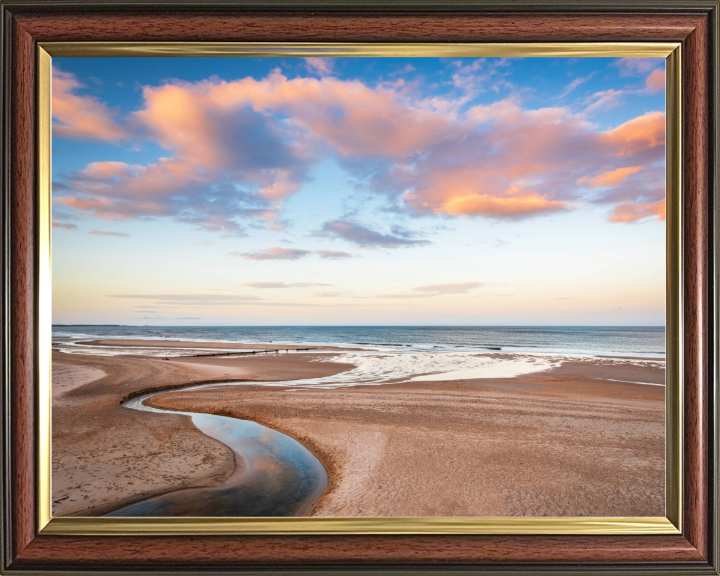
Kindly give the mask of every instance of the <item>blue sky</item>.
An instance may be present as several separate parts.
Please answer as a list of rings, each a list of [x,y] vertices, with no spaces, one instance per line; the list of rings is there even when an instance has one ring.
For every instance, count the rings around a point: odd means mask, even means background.
[[[54,322],[177,325],[401,324],[414,325],[664,325],[664,63],[662,59],[270,58],[57,58],[53,59],[53,264]]]

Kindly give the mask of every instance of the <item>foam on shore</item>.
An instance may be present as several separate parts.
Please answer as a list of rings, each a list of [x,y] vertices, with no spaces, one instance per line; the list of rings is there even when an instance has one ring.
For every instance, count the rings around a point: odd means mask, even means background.
[[[332,376],[310,379],[268,382],[252,382],[253,385],[313,388],[335,388],[359,385],[378,385],[390,383],[417,381],[444,381],[489,378],[512,378],[517,376],[556,368],[567,360],[595,362],[596,357],[555,354],[532,354],[457,352],[418,352],[351,352],[329,355],[321,360],[354,364],[356,368]],[[665,362],[660,360],[603,358],[603,362],[608,364],[661,365]]]

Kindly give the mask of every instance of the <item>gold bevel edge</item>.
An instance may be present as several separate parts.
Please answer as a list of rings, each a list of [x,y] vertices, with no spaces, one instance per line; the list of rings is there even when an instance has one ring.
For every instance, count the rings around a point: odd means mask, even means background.
[[[414,44],[242,43],[169,43],[56,42],[38,44],[38,166],[40,211],[39,306],[39,368],[38,415],[40,430],[38,445],[38,530],[44,534],[108,535],[119,534],[332,534],[461,534],[676,534],[680,532],[682,476],[681,352],[680,261],[681,250],[680,221],[680,106],[680,43],[674,43]],[[674,328],[673,344],[667,344],[666,373],[666,518],[607,517],[603,518],[333,518],[79,518],[51,516],[51,321],[51,104],[51,56],[271,56],[454,56],[549,57],[554,56],[595,57],[665,57],[667,61],[666,116],[667,198],[671,200],[667,218],[667,332]],[[668,465],[677,462],[676,474]]]
[[[679,46],[666,58],[666,347],[666,516],[678,529],[682,531],[682,444],[683,430],[682,333],[683,329],[682,314],[682,237],[681,233],[682,205],[682,173],[681,54],[681,47]]]
[[[306,43],[160,42],[155,43],[133,42],[45,42],[40,44],[51,56],[60,57],[162,57],[194,56],[199,57],[250,56],[301,57],[313,56],[318,57],[388,57],[544,57],[567,56],[571,54],[575,57],[667,57],[678,47],[679,43],[586,42],[570,43],[464,43],[445,44],[429,43],[418,44],[346,43]]]
[[[44,50],[39,48],[37,59],[38,82],[37,105],[37,134],[38,218],[39,223],[38,238],[38,343],[37,361],[38,365],[37,394],[38,402],[37,413],[39,437],[37,458],[38,474],[37,488],[38,494],[37,520],[39,531],[51,521],[51,361],[52,323],[51,300],[52,296],[51,251],[51,56]]]
[[[584,535],[655,534],[679,534],[677,527],[666,518],[658,517],[615,518],[611,517],[585,518],[573,517],[525,518],[316,518],[154,518],[61,517],[55,518],[42,530],[42,534],[55,535],[170,535],[197,534],[371,534],[380,535],[403,534],[484,534],[488,535],[529,534],[580,534]]]

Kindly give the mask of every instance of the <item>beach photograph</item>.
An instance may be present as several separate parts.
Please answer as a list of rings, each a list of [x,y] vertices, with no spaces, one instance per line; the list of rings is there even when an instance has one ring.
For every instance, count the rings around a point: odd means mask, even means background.
[[[663,58],[525,58],[263,57],[52,58],[52,515],[56,517],[290,517],[332,518],[665,517],[666,374],[665,63]]]

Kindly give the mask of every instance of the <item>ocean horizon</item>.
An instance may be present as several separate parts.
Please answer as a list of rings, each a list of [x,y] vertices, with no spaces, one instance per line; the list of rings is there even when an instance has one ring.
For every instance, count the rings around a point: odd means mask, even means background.
[[[593,354],[616,354],[638,356],[665,356],[665,326],[659,326],[154,326],[58,324],[53,326],[53,336],[73,341],[88,339],[150,339],[185,340],[207,342],[230,342],[288,344],[305,344],[315,346],[357,346],[390,351],[484,351],[491,350],[507,352]]]

